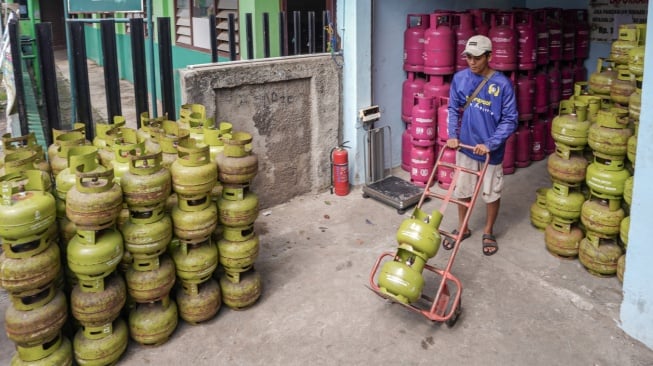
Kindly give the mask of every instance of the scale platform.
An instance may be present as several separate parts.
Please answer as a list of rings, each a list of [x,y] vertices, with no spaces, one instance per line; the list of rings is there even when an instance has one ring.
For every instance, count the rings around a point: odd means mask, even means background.
[[[396,176],[388,176],[388,177],[362,187],[363,194],[361,195],[365,198],[373,198],[391,206],[396,208],[399,214],[404,214],[409,207],[416,205],[419,201],[423,193],[423,188],[420,188]]]

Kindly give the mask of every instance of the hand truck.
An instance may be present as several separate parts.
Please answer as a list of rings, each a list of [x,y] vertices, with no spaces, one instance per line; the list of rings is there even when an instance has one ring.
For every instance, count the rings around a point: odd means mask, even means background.
[[[441,160],[445,149],[451,149],[445,145],[439,153],[433,170],[417,205],[418,210],[427,198],[434,197],[442,201],[439,211],[443,216],[449,202],[467,207],[467,211],[456,235],[438,228],[439,233],[443,236],[454,239],[455,243],[445,269],[440,269],[427,264],[423,268],[442,278],[434,297],[429,296],[422,291],[421,299],[426,300],[426,304],[417,302],[411,303],[405,303],[397,301],[380,290],[376,282],[377,273],[382,262],[386,257],[392,258],[396,256],[394,252],[384,252],[377,259],[370,273],[369,282],[370,289],[380,296],[392,302],[396,302],[424,316],[432,321],[444,322],[450,327],[455,324],[462,310],[461,305],[462,283],[450,272],[459,249],[464,232],[463,228],[466,228],[478,195],[481,190],[483,178],[489,164],[489,152],[480,170],[469,169]],[[461,173],[477,175],[478,178],[470,201],[464,201],[453,198],[453,191]],[[445,193],[432,192],[430,188],[435,183],[438,168],[447,168],[453,171],[451,183]],[[461,144],[459,148],[473,150],[474,147]]]

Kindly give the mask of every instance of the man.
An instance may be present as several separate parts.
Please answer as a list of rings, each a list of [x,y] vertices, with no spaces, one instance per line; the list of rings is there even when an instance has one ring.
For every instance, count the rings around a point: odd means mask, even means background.
[[[469,39],[463,52],[470,67],[455,73],[450,88],[447,147],[456,149],[461,144],[472,146],[474,150],[466,149],[459,149],[456,154],[456,164],[475,170],[480,170],[486,158],[485,154],[490,154],[489,165],[482,184],[482,197],[486,205],[486,219],[482,237],[482,250],[485,255],[494,255],[498,250],[498,244],[493,232],[493,228],[499,212],[501,191],[503,186],[503,171],[502,164],[506,140],[518,127],[518,115],[515,96],[511,81],[505,75],[490,68],[489,63],[492,57],[492,46],[490,38],[478,34]],[[470,201],[475,186],[477,177],[471,174],[460,173],[454,191],[454,196],[464,201]],[[467,207],[458,204],[458,217],[461,226],[467,213]],[[451,233],[461,237],[461,241],[471,236],[471,231],[466,227],[462,227],[462,234],[455,230]],[[442,246],[449,251],[456,244],[454,239],[446,237]],[[488,79],[466,106],[468,100],[486,77]]]

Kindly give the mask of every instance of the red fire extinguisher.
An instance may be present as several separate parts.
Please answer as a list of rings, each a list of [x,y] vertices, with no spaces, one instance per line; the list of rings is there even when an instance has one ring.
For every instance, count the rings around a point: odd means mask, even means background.
[[[344,143],[336,147],[331,150],[330,158],[332,175],[331,176],[331,193],[334,193],[339,196],[344,196],[349,193],[349,189],[348,152],[344,149],[349,147],[345,145],[348,141],[345,141]]]

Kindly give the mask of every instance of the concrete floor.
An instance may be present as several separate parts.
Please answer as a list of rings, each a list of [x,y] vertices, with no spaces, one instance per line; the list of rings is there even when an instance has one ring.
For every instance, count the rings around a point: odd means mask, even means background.
[[[215,318],[198,326],[181,322],[169,341],[158,347],[143,347],[131,341],[120,365],[177,365],[181,363],[197,365],[423,365],[429,364],[486,365],[653,365],[653,351],[624,333],[619,327],[619,308],[622,300],[621,285],[616,278],[598,278],[588,273],[577,260],[563,260],[549,254],[545,248],[543,234],[529,224],[529,208],[535,198],[535,188],[550,186],[545,161],[540,161],[507,177],[501,213],[495,229],[501,250],[495,256],[487,257],[481,254],[481,233],[484,216],[483,202],[479,202],[469,223],[474,235],[464,242],[452,270],[463,283],[463,312],[457,324],[449,328],[380,298],[367,288],[371,268],[380,253],[396,249],[395,232],[406,215],[398,215],[395,209],[372,199],[362,199],[360,187],[354,187],[349,195],[342,197],[324,193],[299,197],[285,204],[262,210],[254,228],[260,236],[260,253],[255,267],[262,277],[263,292],[255,306],[236,312],[223,305]],[[7,365],[14,352],[14,345],[0,332],[0,365]],[[448,206],[442,227],[449,230],[457,226],[454,206]],[[450,252],[442,250],[429,263],[442,268]],[[0,313],[4,314],[9,301],[0,289]],[[439,207],[440,200],[425,202],[424,209],[429,211]],[[427,288],[440,282],[427,276]],[[261,195],[275,192],[256,192]]]

